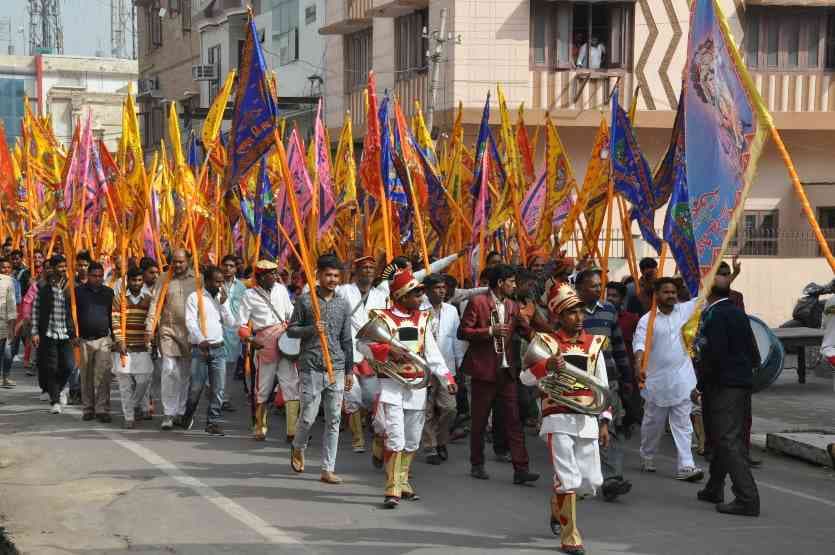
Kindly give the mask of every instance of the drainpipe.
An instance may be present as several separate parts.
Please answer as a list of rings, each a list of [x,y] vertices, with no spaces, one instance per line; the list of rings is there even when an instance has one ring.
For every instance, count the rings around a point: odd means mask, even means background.
[[[42,115],[44,110],[43,101],[43,57],[40,53],[35,56],[35,71],[37,103],[37,111],[38,115]]]

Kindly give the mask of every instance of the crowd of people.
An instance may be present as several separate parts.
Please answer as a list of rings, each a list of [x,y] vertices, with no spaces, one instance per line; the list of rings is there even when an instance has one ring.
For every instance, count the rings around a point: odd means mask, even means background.
[[[111,384],[118,379],[123,428],[130,429],[158,415],[162,431],[193,428],[201,401],[206,403],[205,432],[223,436],[224,412],[236,410],[225,397],[228,379],[244,380],[255,441],[268,439],[270,418],[280,406],[292,471],[304,473],[310,432],[320,412],[324,415],[319,478],[330,485],[342,482],[336,471],[340,429],[348,430],[353,452],[364,453],[369,442],[373,466],[384,469],[384,507],[420,498],[412,481],[414,458],[439,466],[449,459],[448,443],[468,436],[472,478],[489,480],[484,451],[489,442],[499,463],[511,463],[513,484],[537,482],[526,446],[526,429],[535,429],[547,444],[553,469],[551,526],[566,553],[584,553],[576,516],[576,501],[599,492],[607,502],[629,493],[633,486],[624,472],[624,443],[640,424],[640,468],[655,473],[658,444],[668,424],[677,450],[676,480],[700,482],[706,473],[694,461],[693,449],[710,461],[708,481],[697,497],[725,513],[758,516],[760,500],[750,468],[759,464],[749,454],[752,373],[760,359],[740,295],[729,287],[740,268],[723,263],[705,302],[690,298],[679,279],[659,276],[655,259],[641,260],[639,280],[607,281],[603,272],[586,261],[535,253],[522,265],[509,265],[498,252],[489,253],[478,284],[460,283],[448,271],[459,255],[447,256],[422,269],[419,262],[400,256],[384,266],[371,256],[360,256],[347,267],[332,253],[317,258],[315,292],[304,286],[304,276],[262,259],[247,268],[242,258],[229,254],[216,265],[196,266],[184,249],[173,250],[165,262],[148,258],[99,262],[85,252],[63,254],[58,247],[47,260],[37,251],[28,269],[22,252],[6,247],[0,258],[0,337],[3,388],[16,386],[10,374],[13,360],[22,358],[26,373],[37,376],[42,397],[58,415],[66,404],[80,404],[84,421],[111,422]],[[730,477],[736,499],[725,503],[725,478]],[[684,338],[695,320],[693,350]],[[546,389],[561,375],[559,393]],[[73,275],[68,275],[67,254],[72,256]]]

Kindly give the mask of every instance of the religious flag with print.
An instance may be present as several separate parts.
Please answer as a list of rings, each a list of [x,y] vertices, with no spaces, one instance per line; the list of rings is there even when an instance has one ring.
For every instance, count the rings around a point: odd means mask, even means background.
[[[239,63],[239,75],[234,108],[229,151],[229,168],[227,186],[235,185],[261,158],[273,145],[278,112],[275,100],[267,78],[267,71],[254,20],[250,17],[246,27],[246,36]]]
[[[709,287],[744,209],[745,200],[749,192],[767,133],[773,124],[760,96],[756,90],[729,30],[728,24],[714,0],[695,0],[692,6],[690,33],[684,84],[684,122],[688,199],[699,268],[705,287]]]
[[[628,115],[619,105],[617,88],[612,97],[612,112],[610,157],[611,161],[611,175],[615,191],[623,195],[633,205],[632,218],[637,219],[643,238],[658,252],[661,248],[661,240],[655,232],[654,223],[653,183],[650,168],[639,146]]]

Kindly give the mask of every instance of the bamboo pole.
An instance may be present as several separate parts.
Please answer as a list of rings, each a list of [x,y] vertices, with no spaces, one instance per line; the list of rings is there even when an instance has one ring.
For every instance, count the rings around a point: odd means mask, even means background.
[[[642,390],[645,386],[646,378],[646,368],[652,347],[654,327],[657,311],[655,296],[653,294],[650,309],[647,331],[644,348],[642,355],[639,372],[639,386]],[[667,242],[663,242],[660,257],[658,271],[658,277],[662,277],[668,248]]]
[[[610,175],[607,196],[607,219],[606,234],[604,246],[604,254],[602,262],[602,270],[603,286],[601,289],[601,301],[605,300],[606,296],[606,284],[609,280],[609,260],[612,237],[612,226],[614,198],[614,182]]]
[[[273,131],[276,149],[280,160],[280,167],[287,190],[287,197],[290,202],[291,210],[299,244],[300,262],[303,268],[309,288],[312,308],[314,313],[314,319],[317,324],[321,320],[321,316],[316,287],[315,278],[312,272],[313,268],[311,263],[304,233],[304,227],[298,209],[298,202],[295,191],[292,185],[293,181],[288,164],[285,150],[277,131]],[[335,383],[333,367],[326,335],[323,330],[317,330],[322,350],[323,358],[330,385]]]

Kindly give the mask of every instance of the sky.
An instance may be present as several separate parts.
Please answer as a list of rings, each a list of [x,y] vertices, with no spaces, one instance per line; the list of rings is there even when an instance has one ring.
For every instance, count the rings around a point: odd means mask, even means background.
[[[110,49],[110,0],[61,0],[61,19],[64,36],[64,54],[71,55],[95,56],[98,50],[108,55]],[[0,0],[0,20],[5,24],[4,18],[11,18],[11,33],[16,55],[28,55],[28,0]],[[3,36],[0,40],[0,54],[7,54],[9,41],[7,37]],[[128,55],[131,55],[131,43],[128,39]],[[5,28],[0,30],[0,35],[7,33]],[[18,31],[23,28],[25,37]],[[128,0],[128,7],[132,1]]]

